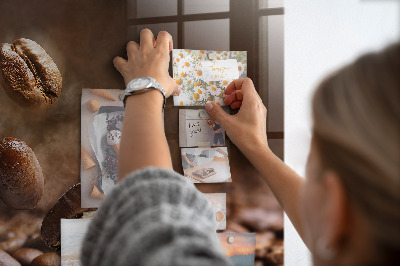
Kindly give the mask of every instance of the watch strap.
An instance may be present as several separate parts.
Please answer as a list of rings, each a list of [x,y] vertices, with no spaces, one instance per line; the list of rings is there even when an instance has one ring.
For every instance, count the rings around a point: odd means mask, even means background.
[[[131,80],[127,85],[126,88],[125,92],[120,94],[120,98],[123,102],[125,108],[126,105],[126,100],[128,96],[134,95],[137,91],[148,90],[158,90],[163,96],[163,105],[162,109],[166,108],[165,107],[166,101],[166,94],[164,88],[153,78],[149,77],[151,83],[149,87],[146,87],[139,90],[129,90],[130,86],[131,83],[135,82],[136,79]]]

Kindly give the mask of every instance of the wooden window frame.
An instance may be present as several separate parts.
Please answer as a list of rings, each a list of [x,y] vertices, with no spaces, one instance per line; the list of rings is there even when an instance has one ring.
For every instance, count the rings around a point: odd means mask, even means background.
[[[259,29],[260,19],[265,16],[280,15],[284,15],[284,8],[259,8],[259,0],[229,0],[229,11],[225,12],[190,14],[183,14],[184,6],[184,0],[177,0],[177,15],[156,17],[136,18],[127,19],[127,27],[150,24],[173,23],[177,23],[178,40],[177,49],[184,49],[184,22],[195,21],[215,20],[222,19],[229,19],[229,24],[230,50],[240,50],[247,51],[247,76],[252,79],[258,92],[259,90],[259,77],[260,64],[259,55],[260,57]],[[268,131],[268,139],[284,139],[284,132],[272,132]],[[137,7],[137,1],[133,1],[133,5]],[[268,94],[268,88],[264,88]],[[267,70],[268,73],[268,65]]]

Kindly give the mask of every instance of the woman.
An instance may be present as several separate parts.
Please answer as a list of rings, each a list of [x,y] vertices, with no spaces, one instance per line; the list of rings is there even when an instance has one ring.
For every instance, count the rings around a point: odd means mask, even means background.
[[[220,124],[216,121],[212,119],[208,119],[206,120],[203,118],[204,123],[210,127],[211,131],[211,136],[213,132],[214,134],[214,141],[212,145],[213,146],[217,146],[219,141],[219,146],[221,146],[225,145],[224,137],[223,133],[223,129]]]
[[[266,132],[266,110],[250,79],[235,80],[226,89],[225,104],[241,109],[235,116],[227,115],[219,105],[207,102],[206,109],[221,124],[232,141],[262,174],[299,233],[311,251],[316,265],[398,265],[400,261],[400,186],[399,151],[400,89],[400,45],[396,44],[377,54],[368,54],[330,76],[317,88],[313,100],[313,137],[307,167],[307,180],[303,179],[276,157],[268,147]],[[229,261],[223,256],[214,232],[215,224],[212,210],[205,197],[180,175],[172,171],[171,161],[163,129],[161,110],[163,94],[153,90],[146,93],[128,97],[120,150],[119,177],[123,180],[106,199],[91,224],[83,244],[82,259],[84,265],[229,265]],[[178,92],[173,79],[168,76],[168,53],[172,47],[172,38],[167,32],[160,32],[156,41],[149,30],[142,30],[140,45],[130,41],[127,47],[128,61],[118,57],[113,62],[127,83],[134,78],[145,76],[154,77],[165,88],[167,96]]]

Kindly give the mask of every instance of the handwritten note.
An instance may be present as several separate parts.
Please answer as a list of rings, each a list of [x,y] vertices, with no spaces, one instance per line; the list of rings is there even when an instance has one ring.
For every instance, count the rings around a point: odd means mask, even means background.
[[[201,133],[202,129],[201,126],[200,121],[196,122],[188,122],[187,129],[188,127],[189,133],[190,138],[193,138],[197,133]]]
[[[199,67],[202,71],[202,75],[201,79],[207,82],[213,81],[230,80],[238,79],[240,75],[239,73],[237,60],[233,59],[228,59],[226,60],[219,60],[207,61],[203,61],[199,63]]]

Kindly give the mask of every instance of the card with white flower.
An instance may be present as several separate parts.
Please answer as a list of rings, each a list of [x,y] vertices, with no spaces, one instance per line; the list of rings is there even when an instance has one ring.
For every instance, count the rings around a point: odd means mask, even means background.
[[[201,50],[173,49],[172,55],[173,76],[177,84],[181,86],[182,91],[179,96],[174,96],[174,106],[204,106],[208,100],[224,106],[223,101],[225,97],[224,92],[229,83],[235,79],[247,77],[247,51],[221,51]]]

